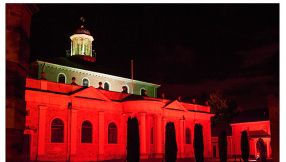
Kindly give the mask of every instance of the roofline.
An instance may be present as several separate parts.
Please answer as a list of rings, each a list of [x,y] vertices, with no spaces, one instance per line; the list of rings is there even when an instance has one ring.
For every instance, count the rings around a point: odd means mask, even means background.
[[[67,66],[61,65],[56,64],[48,62],[37,60],[35,61],[38,62],[45,64],[50,64],[56,66],[64,67],[68,67],[72,69],[79,70],[77,69],[91,73],[96,73],[98,74],[107,76],[119,79],[124,79],[130,81],[132,81],[132,79],[122,77],[118,76],[110,75],[111,74],[106,74],[98,72],[96,72],[88,70],[77,68]],[[157,84],[141,81],[137,80],[133,80],[133,82],[137,82],[143,84],[147,84],[151,85],[150,84],[158,88],[158,87],[162,86]]]
[[[270,122],[269,118],[268,120],[252,121],[250,122],[244,122],[230,123],[229,125],[241,124],[250,123],[261,122],[265,122],[269,121]]]

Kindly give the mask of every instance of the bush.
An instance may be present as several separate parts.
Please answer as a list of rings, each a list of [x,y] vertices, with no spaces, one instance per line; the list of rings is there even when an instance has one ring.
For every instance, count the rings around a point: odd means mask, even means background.
[[[220,162],[226,162],[227,160],[227,140],[226,131],[224,130],[225,131],[221,131],[219,135],[219,152]]]
[[[244,162],[248,162],[249,154],[249,143],[247,135],[247,131],[243,131],[241,135],[241,146],[242,158]]]
[[[260,153],[260,158],[262,162],[266,162],[266,151],[264,147],[264,143],[263,139],[259,138],[256,144],[256,147],[257,149]]]
[[[140,158],[140,151],[139,134],[138,119],[135,117],[134,116],[131,120],[131,117],[129,117],[127,123],[127,158],[127,162],[139,162]]]
[[[194,145],[193,145],[195,153],[196,162],[204,162],[204,149],[203,138],[202,125],[200,124],[195,124],[194,131]]]
[[[168,122],[166,125],[166,130],[165,134],[166,132],[165,139],[165,161],[168,162],[176,162],[177,156],[177,145],[175,131],[175,127],[173,122]]]

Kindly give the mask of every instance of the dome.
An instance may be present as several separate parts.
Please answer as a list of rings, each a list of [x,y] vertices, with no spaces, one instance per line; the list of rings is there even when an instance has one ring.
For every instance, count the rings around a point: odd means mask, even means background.
[[[73,34],[84,34],[91,35],[89,31],[89,30],[82,28],[80,28],[76,30]]]

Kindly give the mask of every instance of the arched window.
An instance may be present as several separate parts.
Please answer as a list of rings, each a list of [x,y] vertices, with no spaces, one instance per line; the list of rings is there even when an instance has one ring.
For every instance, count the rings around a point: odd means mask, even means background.
[[[186,128],[186,133],[185,131],[186,135],[186,144],[191,144],[191,132],[189,128]]]
[[[122,86],[126,88],[126,92],[128,93],[128,87],[126,86]]]
[[[106,81],[104,84],[104,88],[105,90],[109,90],[109,85]]]
[[[88,39],[85,39],[84,48],[84,55],[89,55],[89,51],[90,47],[89,48],[90,44],[90,43]]]
[[[117,143],[117,128],[116,124],[112,122],[112,123],[109,124],[108,129],[108,143]]]
[[[150,144],[153,144],[153,127],[151,127],[151,134],[150,132],[151,135]]]
[[[64,125],[62,120],[58,118],[56,118],[52,121],[51,128],[51,142],[62,143],[63,143],[64,131]]]
[[[82,81],[82,86],[84,86],[88,87],[89,85],[89,80],[87,78],[83,78]]]
[[[143,88],[141,88],[140,93],[141,96],[145,94],[144,91],[146,90]]]
[[[91,122],[87,121],[84,121],[82,124],[82,129],[81,142],[84,143],[92,143],[92,126]]]
[[[82,49],[83,43],[83,39],[82,38],[78,38],[77,45],[77,53],[75,53],[81,55],[83,53]]]
[[[61,83],[67,83],[65,82],[66,78],[64,74],[59,74],[58,77],[58,82]]]

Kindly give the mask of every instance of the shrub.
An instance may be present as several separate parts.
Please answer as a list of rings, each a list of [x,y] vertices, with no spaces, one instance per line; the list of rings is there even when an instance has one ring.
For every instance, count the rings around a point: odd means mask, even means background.
[[[177,156],[177,145],[175,131],[175,127],[173,122],[168,122],[166,125],[166,130],[165,134],[166,132],[165,139],[165,161],[168,162],[176,162]]]
[[[204,162],[204,149],[203,138],[202,125],[200,124],[195,124],[194,131],[194,143],[193,148],[194,146],[195,154],[196,162]]]

